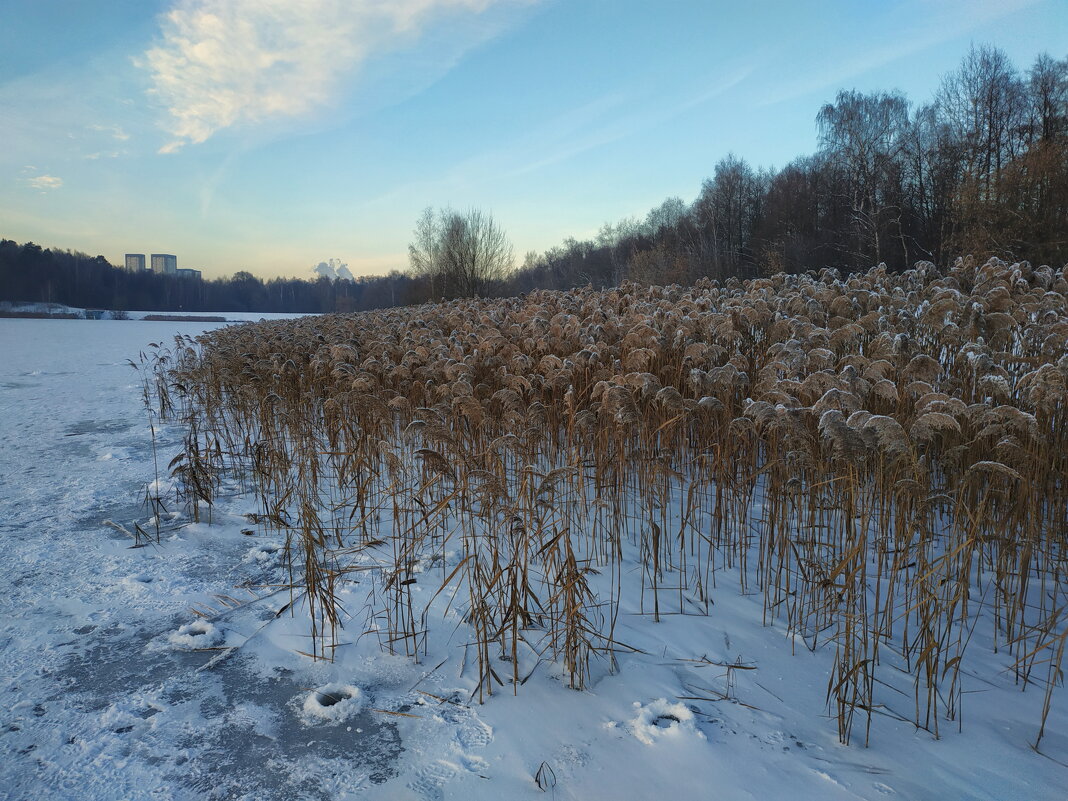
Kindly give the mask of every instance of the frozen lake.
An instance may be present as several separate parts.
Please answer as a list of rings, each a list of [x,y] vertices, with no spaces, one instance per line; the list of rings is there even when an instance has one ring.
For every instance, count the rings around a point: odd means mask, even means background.
[[[302,655],[304,620],[277,616],[289,597],[262,588],[285,580],[275,542],[242,534],[241,515],[255,507],[233,488],[220,499],[212,525],[164,515],[162,542],[141,547],[112,525],[153,529],[141,500],[154,474],[152,436],[140,396],[140,376],[127,364],[152,342],[168,343],[175,334],[196,335],[215,324],[0,319],[0,541],[4,553],[0,595],[0,796],[15,799],[617,798],[893,798],[1060,799],[1068,778],[1068,716],[1058,693],[1040,755],[1031,750],[1042,693],[1020,693],[1005,672],[1001,683],[969,678],[964,732],[947,731],[939,741],[905,721],[883,720],[870,748],[841,746],[823,705],[831,652],[792,651],[780,628],[761,626],[761,602],[722,582],[710,616],[669,616],[658,624],[621,622],[621,639],[637,647],[611,676],[602,669],[588,692],[574,693],[546,669],[514,696],[507,689],[482,707],[466,703],[474,682],[458,659],[459,634],[422,665],[382,654],[354,619],[337,663],[315,663]],[[161,471],[180,446],[181,430],[167,426],[156,433]],[[533,778],[544,764],[552,775],[551,792],[541,792]],[[715,666],[729,661],[756,667],[731,674]],[[208,610],[211,624],[200,623],[191,609]],[[708,701],[679,701],[705,692]]]
[[[209,671],[198,671],[214,654],[170,648],[166,637],[191,619],[189,603],[244,580],[262,580],[263,566],[241,562],[250,544],[234,537],[204,537],[181,528],[163,545],[132,549],[130,539],[104,524],[105,519],[126,527],[149,516],[140,503],[152,469],[151,435],[139,395],[139,376],[127,363],[143,346],[177,334],[197,335],[210,325],[128,321],[0,320],[0,533],[5,551],[0,645],[5,715],[0,723],[0,794],[10,798],[69,798],[338,797],[330,775],[344,776],[347,787],[379,783],[395,775],[401,744],[391,720],[363,711],[346,726],[315,729],[302,724],[294,701],[320,682],[313,665],[258,672],[242,654]],[[161,454],[175,443],[160,431]]]

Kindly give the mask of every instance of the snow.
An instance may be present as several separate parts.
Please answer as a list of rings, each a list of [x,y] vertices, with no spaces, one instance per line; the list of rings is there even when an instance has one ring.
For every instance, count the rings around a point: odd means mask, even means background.
[[[629,723],[627,727],[638,740],[648,745],[654,745],[659,739],[672,740],[689,736],[705,740],[705,734],[696,728],[694,711],[681,703],[673,703],[662,697],[645,704],[634,702],[636,713]],[[608,727],[615,727],[613,722]]]
[[[243,557],[243,561],[267,565],[268,564],[276,564],[281,560],[284,543],[280,542],[266,541],[253,546]]]
[[[220,633],[212,623],[204,620],[198,620],[183,625],[175,632],[169,635],[168,640],[173,645],[186,648],[209,648],[219,643]]]
[[[338,723],[348,720],[356,715],[362,708],[362,693],[358,687],[340,682],[332,682],[316,688],[308,693],[302,705],[305,723],[312,725],[323,722]]]
[[[360,617],[376,584],[371,562],[338,592],[350,615],[333,663],[310,660],[307,609],[285,589],[284,541],[250,530],[245,514],[258,510],[236,480],[225,487],[209,522],[193,523],[174,500],[174,488],[163,469],[180,447],[183,431],[171,425],[156,428],[160,541],[143,500],[155,476],[150,422],[141,403],[139,375],[126,363],[147,346],[178,333],[194,336],[212,324],[111,321],[1,319],[0,326],[0,528],[4,551],[0,602],[0,796],[38,799],[442,799],[645,799],[653,797],[748,799],[1062,798],[1068,777],[1068,715],[1063,687],[1056,690],[1041,753],[1033,751],[1044,688],[1015,686],[1009,658],[978,639],[969,646],[974,671],[965,675],[962,731],[946,724],[939,739],[910,723],[915,701],[908,680],[882,689],[870,747],[840,745],[825,703],[833,651],[790,639],[777,621],[765,625],[761,596],[742,589],[734,570],[719,570],[708,614],[665,612],[657,624],[625,595],[615,637],[635,649],[593,662],[589,690],[572,691],[560,665],[538,663],[525,685],[501,688],[482,706],[470,700],[477,681],[465,652],[464,612],[443,592],[434,599],[428,655],[419,662],[381,650],[375,621]],[[447,549],[440,560],[423,562],[411,590],[423,609],[460,556]],[[546,794],[534,781],[543,764],[555,783]]]

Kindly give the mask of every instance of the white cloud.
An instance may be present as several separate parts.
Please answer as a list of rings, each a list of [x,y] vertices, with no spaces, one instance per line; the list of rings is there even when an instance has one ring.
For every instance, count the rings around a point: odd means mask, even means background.
[[[62,186],[63,182],[61,178],[49,175],[41,175],[32,177],[26,179],[26,183],[32,188],[42,190],[56,189]]]
[[[95,124],[97,125],[90,125],[89,129],[93,131],[105,133],[109,135],[113,138],[120,141],[126,141],[130,138],[129,134],[125,132],[121,126],[112,126]]]
[[[332,103],[345,83],[366,59],[411,40],[444,12],[480,13],[491,6],[530,0],[304,0],[180,0],[161,20],[161,38],[138,63],[150,72],[153,88],[173,119],[167,129],[175,136],[159,152],[175,152],[187,144],[203,142],[218,131],[237,124],[257,123],[271,118],[299,116]]]

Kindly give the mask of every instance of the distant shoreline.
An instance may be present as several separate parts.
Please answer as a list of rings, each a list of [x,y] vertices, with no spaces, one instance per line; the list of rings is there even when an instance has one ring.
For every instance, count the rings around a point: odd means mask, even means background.
[[[0,318],[19,319],[85,319],[84,317],[71,313],[61,313],[51,314],[43,312],[33,312],[11,311],[0,310]]]
[[[151,314],[138,318],[127,318],[132,321],[139,320],[157,322],[232,322],[223,316],[187,315],[159,314]],[[0,310],[0,319],[86,319],[90,320],[98,318],[87,317],[77,314],[68,312],[60,313],[51,313],[36,311],[14,311]],[[104,318],[113,320],[117,318]]]

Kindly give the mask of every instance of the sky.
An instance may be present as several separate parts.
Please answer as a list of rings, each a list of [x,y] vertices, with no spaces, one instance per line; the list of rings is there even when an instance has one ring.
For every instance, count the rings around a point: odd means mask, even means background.
[[[126,252],[176,254],[179,267],[201,268],[207,278],[248,270],[258,275],[312,277],[315,264],[335,258],[357,276],[407,267],[407,246],[420,211],[427,206],[484,209],[507,231],[518,255],[594,235],[602,223],[644,215],[670,196],[692,202],[720,159],[732,152],[756,166],[779,167],[816,149],[815,114],[842,89],[901,90],[915,103],[931,99],[942,77],[956,68],[972,44],[995,44],[1025,71],[1040,52],[1068,56],[1067,0],[730,0],[56,0],[0,0],[0,237],[102,255],[120,265]]]

